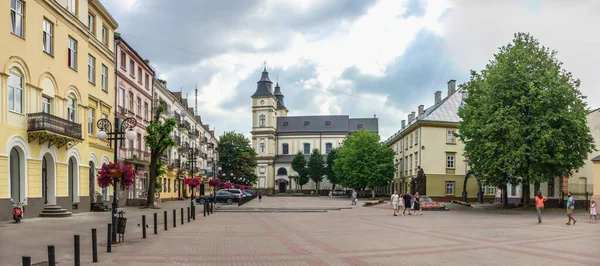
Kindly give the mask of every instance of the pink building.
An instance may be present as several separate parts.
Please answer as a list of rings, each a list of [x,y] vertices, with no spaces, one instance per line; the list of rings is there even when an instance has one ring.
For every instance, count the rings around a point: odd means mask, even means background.
[[[135,117],[137,122],[135,130],[137,134],[135,141],[125,141],[125,145],[121,147],[118,154],[119,160],[135,167],[136,176],[135,185],[128,190],[119,193],[120,205],[124,205],[132,199],[145,198],[145,192],[147,189],[148,171],[148,167],[150,159],[150,149],[146,145],[144,141],[144,136],[146,136],[146,129],[151,119],[152,94],[154,71],[149,65],[149,61],[144,59],[122,38],[119,33],[115,33],[116,57],[116,93],[115,102],[117,117],[124,119],[128,117]],[[131,202],[130,204],[138,204]]]

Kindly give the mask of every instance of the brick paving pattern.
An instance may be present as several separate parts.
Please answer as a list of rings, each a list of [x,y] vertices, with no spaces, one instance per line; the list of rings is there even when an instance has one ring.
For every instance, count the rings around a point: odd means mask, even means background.
[[[450,211],[425,212],[423,216],[393,216],[387,204],[370,207],[350,206],[347,199],[320,197],[264,197],[262,202],[254,200],[241,207],[223,206],[224,210],[254,210],[262,208],[354,208],[325,212],[216,212],[209,217],[203,217],[201,208],[195,222],[180,225],[178,210],[177,228],[171,228],[171,209],[189,206],[180,202],[165,204],[165,209],[169,210],[169,232],[162,231],[162,210],[159,210],[159,235],[152,235],[152,224],[148,230],[148,239],[141,239],[142,234],[133,215],[140,216],[143,210],[130,210],[126,242],[113,247],[113,253],[105,253],[106,231],[102,214],[81,214],[71,219],[26,221],[22,225],[0,224],[0,265],[20,265],[21,255],[31,255],[33,262],[45,261],[47,244],[56,243],[58,265],[72,265],[72,235],[79,231],[82,236],[82,265],[91,265],[90,233],[84,233],[95,224],[103,225],[99,230],[99,265],[397,265],[405,264],[422,265],[600,265],[600,224],[588,224],[585,210],[576,210],[575,217],[580,221],[574,226],[565,226],[566,216],[562,211],[547,211],[542,224],[537,224],[536,212],[487,210],[452,206]],[[152,211],[146,210],[151,225]]]

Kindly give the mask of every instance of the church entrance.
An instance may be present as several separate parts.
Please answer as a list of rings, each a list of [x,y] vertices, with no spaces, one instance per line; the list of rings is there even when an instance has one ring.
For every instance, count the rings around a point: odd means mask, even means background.
[[[286,193],[286,191],[287,183],[282,181],[283,182],[279,182],[279,193]]]

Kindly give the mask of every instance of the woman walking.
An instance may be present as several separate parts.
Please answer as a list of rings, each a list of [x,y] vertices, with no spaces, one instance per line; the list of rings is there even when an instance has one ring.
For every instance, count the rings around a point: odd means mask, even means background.
[[[260,203],[262,200],[262,191],[259,191],[258,195],[259,201]]]
[[[353,190],[351,196],[351,205],[356,205],[357,199],[357,194],[355,190]]]
[[[413,212],[416,216],[416,211],[418,208],[420,216],[421,215],[423,215],[420,203],[420,197],[418,192],[416,192],[414,198],[414,210]]]
[[[590,205],[590,210],[589,208],[590,214],[589,223],[592,223],[592,219],[591,221],[592,215],[594,218],[594,223],[596,223],[596,215],[597,217],[596,208],[596,202],[595,200],[591,200]]]
[[[544,203],[547,199],[547,198],[543,196],[541,191],[539,191],[536,198],[536,207],[538,219],[538,223],[541,223],[542,221],[542,211],[544,207]]]
[[[566,224],[567,225],[571,225],[571,220],[573,220],[573,225],[578,221],[572,217],[574,216],[572,216],[574,210],[575,204],[575,200],[572,196],[572,195],[571,191],[568,192],[567,209],[567,215],[569,220],[568,221]]]

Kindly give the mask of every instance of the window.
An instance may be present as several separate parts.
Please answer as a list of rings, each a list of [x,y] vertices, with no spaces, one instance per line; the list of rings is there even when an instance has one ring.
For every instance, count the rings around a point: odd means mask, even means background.
[[[142,137],[140,133],[137,133],[137,137],[136,139],[137,143],[137,147],[138,151],[142,151]]]
[[[108,30],[107,28],[103,26],[102,29],[102,42],[104,45],[108,45]]]
[[[446,168],[454,169],[455,167],[455,155],[453,154],[449,154],[445,155],[447,156],[447,164]]]
[[[22,113],[22,109],[23,87],[23,76],[18,73],[10,71],[9,82],[9,110],[18,113]]]
[[[95,16],[92,14],[88,14],[88,22],[89,32],[93,35],[95,35]]]
[[[259,145],[259,152],[261,153],[265,153],[266,151],[266,144],[263,142],[262,141]]]
[[[515,185],[511,184],[511,191],[510,196],[516,196],[516,186],[518,185]]]
[[[167,180],[165,177],[163,180],[163,192],[166,192],[167,190]]]
[[[138,97],[137,100],[137,115],[141,117],[141,98]]]
[[[418,130],[416,130],[414,134],[415,134],[415,145],[418,145]]]
[[[76,0],[68,0],[67,7],[67,8],[72,14],[76,14]]]
[[[23,2],[20,0],[11,0],[11,33],[23,38],[24,37],[23,30],[23,20],[24,22],[23,16],[24,18]]]
[[[130,66],[129,71],[130,71],[130,75],[133,77],[135,77],[135,67],[134,62],[131,58],[129,61]]]
[[[168,183],[168,192],[171,192],[171,179],[167,179]]]
[[[103,91],[108,92],[108,68],[104,65],[102,65],[101,80],[101,87]]]
[[[326,143],[326,154],[328,154],[332,148],[332,143]]]
[[[67,100],[67,116],[68,121],[73,122],[75,122],[76,110],[76,101],[72,94],[70,95]]]
[[[124,70],[126,67],[126,54],[125,52],[121,52],[121,58],[120,65]]]
[[[412,162],[413,164],[412,155],[413,157],[412,153],[409,157],[409,169],[412,169],[413,167]]]
[[[409,139],[410,137],[410,146],[413,146],[414,142],[413,144],[413,134],[410,134]]]
[[[453,181],[446,181],[446,190],[445,194],[448,195],[454,195],[455,193],[455,182]]]
[[[119,106],[124,107],[125,107],[124,104],[124,99],[125,91],[124,87],[120,86],[119,87]]]
[[[304,150],[304,154],[307,155],[311,154],[310,153],[310,144],[308,143],[304,143],[303,146]]]
[[[138,66],[137,72],[138,74],[138,83],[140,83],[141,85],[142,81],[142,68]]]
[[[43,96],[42,97],[42,112],[50,114],[51,112],[51,107],[50,98]]]
[[[53,24],[47,20],[45,18],[43,21],[43,51],[51,55],[52,55],[53,41]]]
[[[259,125],[262,126],[260,127],[265,126],[266,120],[266,119],[265,115],[260,115],[259,120]]]
[[[408,170],[408,162],[409,164],[408,156],[406,156],[404,162],[405,160],[405,165],[404,169],[407,170]]]
[[[134,107],[134,99],[133,92],[130,91],[129,94],[129,108],[133,113]]]
[[[289,144],[285,143],[283,144],[282,145],[282,154],[286,155],[289,154]]]
[[[492,185],[489,185],[489,183],[486,187],[485,194],[490,195],[495,195],[496,193],[496,187]]]
[[[88,58],[88,81],[93,84],[95,84],[95,59],[93,56],[89,55]]]
[[[77,63],[76,65],[77,57],[77,40],[76,42],[73,38],[69,37],[68,42],[68,63],[69,67],[75,70],[77,69]]]
[[[554,192],[555,182],[553,177],[550,181],[549,179],[548,186],[548,194],[547,192],[548,197],[554,197]]]
[[[418,157],[416,152],[414,156],[415,158],[414,164],[415,163],[414,167],[417,168],[419,164],[418,163]]]
[[[455,130],[453,129],[448,129],[447,132],[447,143],[454,143],[456,142],[455,135],[454,137]]]
[[[149,75],[147,74],[145,74],[145,88],[148,89],[149,89],[150,82],[149,81]]]
[[[145,102],[144,105],[144,112],[143,110],[144,114],[144,119],[147,120],[148,120],[148,103]]]
[[[407,150],[409,146],[408,140],[409,142],[407,135],[405,138],[405,150]]]
[[[88,135],[93,136],[94,134],[94,112],[95,110],[91,108],[89,108],[88,111]]]

